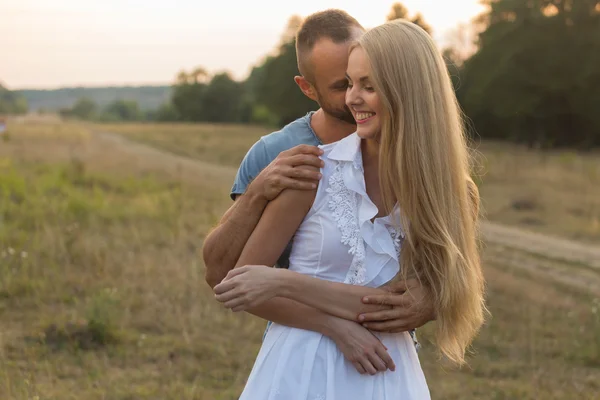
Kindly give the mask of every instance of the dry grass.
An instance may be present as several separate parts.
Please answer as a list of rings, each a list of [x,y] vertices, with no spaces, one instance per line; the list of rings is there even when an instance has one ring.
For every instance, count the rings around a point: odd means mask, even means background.
[[[247,125],[181,124],[116,124],[106,125],[95,125],[93,128],[100,131],[115,132],[125,135],[129,138],[161,148],[177,154],[216,164],[229,166],[237,168],[246,152],[260,136],[269,133],[265,128]]]
[[[470,366],[459,371],[441,366],[428,349],[421,354],[421,362],[431,385],[432,399],[518,399],[523,400],[546,399],[595,399],[600,388],[600,300],[556,284],[537,275],[528,275],[517,269],[492,263],[485,256],[485,273],[488,284],[488,303],[492,315],[473,345],[474,355],[469,362]],[[432,327],[425,327],[425,333],[429,332]]]
[[[230,203],[227,195],[231,182],[205,178],[200,169],[149,153],[142,153],[90,135],[81,125],[21,124],[10,126],[10,140],[0,143],[0,314],[2,322],[0,340],[0,399],[181,399],[228,400],[237,398],[260,345],[264,322],[250,315],[234,315],[220,308],[204,281],[199,251],[204,235]],[[430,328],[420,331],[425,347],[420,357],[435,399],[593,399],[600,389],[600,305],[597,299],[499,265],[488,263],[489,300],[493,316],[474,345],[477,356],[471,359],[471,368],[458,371],[438,365],[427,341]],[[211,157],[238,160],[240,152],[227,156],[223,143],[229,143],[228,135],[209,141]]]
[[[600,244],[600,154],[596,152],[587,154],[579,154],[567,151],[534,152],[521,147],[499,143],[485,143],[478,148],[481,155],[478,159],[481,175],[481,192],[488,219],[506,224],[519,226],[530,230],[592,243]]]
[[[533,152],[521,147],[499,143],[484,143],[477,146],[477,168],[486,217],[490,220],[539,232],[592,243],[600,244],[600,155],[596,153],[582,155],[567,151],[551,152]],[[237,167],[248,149],[260,136],[270,133],[268,128],[228,125],[224,126],[171,124],[161,125],[122,124],[118,125],[99,125],[95,129],[116,132],[163,149],[204,161]]]

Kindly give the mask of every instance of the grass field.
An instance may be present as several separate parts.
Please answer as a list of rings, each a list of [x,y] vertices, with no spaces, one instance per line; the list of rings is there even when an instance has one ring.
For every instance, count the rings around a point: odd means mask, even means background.
[[[259,348],[265,323],[252,316],[227,312],[217,304],[204,280],[200,251],[203,237],[230,204],[227,194],[237,165],[248,147],[266,130],[255,128],[203,126],[124,125],[99,127],[187,156],[232,167],[210,170],[133,149],[91,134],[89,127],[73,124],[9,124],[9,137],[0,146],[0,399],[174,399],[236,400]],[[493,261],[486,253],[484,257],[492,316],[475,342],[469,368],[458,370],[438,364],[428,340],[430,328],[420,331],[424,347],[420,356],[434,399],[579,399],[596,399],[600,389],[600,299]],[[591,156],[527,153],[520,149],[480,146],[488,161],[482,187],[489,216],[517,225],[525,218],[542,221],[526,225],[534,229],[598,243],[598,162]],[[517,200],[526,206],[513,207]]]
[[[598,244],[600,240],[600,153],[581,155],[567,151],[547,152],[534,152],[518,146],[484,142],[476,145],[475,159],[486,218],[491,220],[540,232]],[[251,145],[262,136],[271,132],[267,128],[233,125],[221,126],[209,125],[159,124],[153,125],[133,124],[100,125],[92,128],[122,134],[128,137],[175,153],[193,158],[236,168]]]

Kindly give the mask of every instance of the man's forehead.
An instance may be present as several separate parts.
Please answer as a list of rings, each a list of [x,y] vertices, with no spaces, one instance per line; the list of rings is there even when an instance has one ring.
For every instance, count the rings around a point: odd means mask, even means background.
[[[343,78],[348,60],[350,42],[340,43],[334,43],[331,39],[325,38],[316,43],[310,55],[310,61],[313,67],[315,74],[325,77],[328,81]]]
[[[311,54],[312,58],[323,58],[328,56],[332,56],[336,58],[347,58],[349,49],[352,41],[348,41],[336,43],[332,39],[327,37],[323,37],[316,41],[312,49]]]

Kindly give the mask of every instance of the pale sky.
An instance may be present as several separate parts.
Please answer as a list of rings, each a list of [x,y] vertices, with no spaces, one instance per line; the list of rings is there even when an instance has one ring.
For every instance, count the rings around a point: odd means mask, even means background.
[[[109,85],[170,84],[181,69],[190,70],[197,66],[202,66],[212,73],[228,70],[237,80],[245,78],[254,64],[275,48],[291,14],[306,16],[313,12],[329,8],[341,8],[348,12],[367,28],[383,24],[394,0],[302,0],[298,1],[274,0],[0,0],[0,81],[11,89]],[[477,0],[402,0],[412,15],[419,11],[433,28],[435,40],[442,44],[449,32],[460,23],[467,23],[484,9]]]

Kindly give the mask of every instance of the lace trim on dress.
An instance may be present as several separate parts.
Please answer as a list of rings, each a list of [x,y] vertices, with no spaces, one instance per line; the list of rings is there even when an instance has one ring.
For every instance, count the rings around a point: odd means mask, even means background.
[[[399,261],[400,259],[400,255],[402,243],[405,237],[405,235],[403,231],[391,225],[388,225],[387,228],[390,234],[393,241],[395,250],[398,258]]]
[[[342,170],[343,164],[338,162],[334,171],[329,180],[329,186],[325,191],[330,195],[329,206],[340,230],[341,234],[341,242],[350,247],[349,253],[354,255],[352,262],[344,283],[353,284],[360,284],[364,282],[366,278],[366,273],[364,265],[365,255],[365,246],[361,236],[357,218],[358,214],[358,196],[346,187],[343,180]],[[355,163],[352,165],[356,168],[359,166]]]

